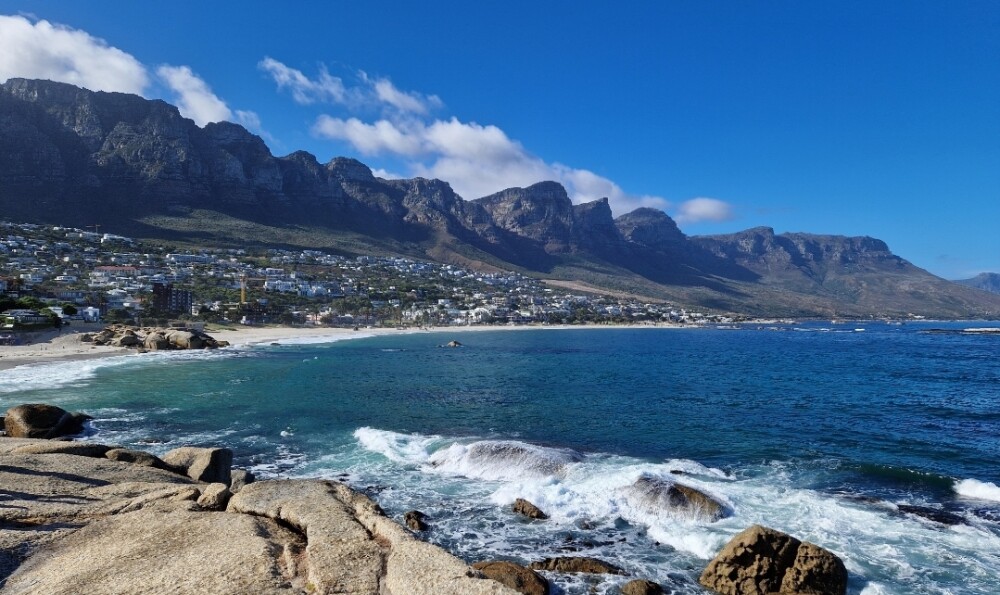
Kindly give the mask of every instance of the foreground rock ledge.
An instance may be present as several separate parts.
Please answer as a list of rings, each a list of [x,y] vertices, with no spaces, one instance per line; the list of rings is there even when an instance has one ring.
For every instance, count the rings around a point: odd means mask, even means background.
[[[847,572],[842,561],[834,554],[820,547],[775,530],[758,525],[754,525],[732,538],[701,574],[700,584],[725,595],[842,595],[846,594]]]
[[[5,497],[0,508],[0,579],[6,579],[0,593],[92,594],[169,593],[177,594],[300,593],[515,595],[515,591],[480,576],[466,564],[436,546],[417,540],[410,532],[384,516],[375,502],[339,483],[314,480],[267,481],[248,484],[232,497],[225,512],[208,510],[196,503],[210,485],[164,469],[91,455],[32,452],[42,440],[4,438],[0,440],[0,487]],[[110,448],[77,449],[79,452],[104,453]]]

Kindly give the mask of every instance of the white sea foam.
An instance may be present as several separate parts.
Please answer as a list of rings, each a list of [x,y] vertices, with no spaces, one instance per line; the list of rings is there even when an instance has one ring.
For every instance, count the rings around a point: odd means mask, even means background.
[[[497,481],[513,481],[526,478],[543,479],[556,476],[565,472],[568,466],[583,460],[582,455],[571,450],[548,448],[517,441],[505,441],[485,440],[465,444],[456,442],[433,453],[425,465],[436,472],[460,475],[466,477]]]
[[[365,449],[376,452],[397,463],[405,465],[419,465],[427,462],[430,457],[430,448],[442,439],[438,436],[424,436],[417,434],[404,434],[367,427],[362,427],[354,432],[354,436]]]
[[[382,468],[364,467],[378,474],[363,481],[382,487],[376,497],[386,506],[419,507],[437,517],[433,538],[467,556],[528,558],[561,554],[565,536],[596,542],[580,554],[604,557],[626,567],[630,574],[648,576],[668,582],[703,566],[732,536],[752,524],[766,525],[829,549],[843,559],[851,577],[849,593],[872,595],[942,595],[965,583],[964,593],[990,593],[1000,569],[1000,558],[982,553],[1000,550],[1000,537],[992,523],[969,515],[969,525],[945,526],[898,514],[892,505],[847,499],[801,486],[801,470],[792,463],[755,465],[729,473],[682,458],[656,463],[623,456],[592,454],[567,461],[560,458],[565,451],[518,441],[489,441],[392,433],[365,427],[354,434],[366,452],[384,454]],[[694,487],[721,501],[732,515],[715,521],[649,506],[635,499],[629,488],[644,474]],[[517,498],[526,498],[551,516],[545,523],[518,522],[510,511],[510,504]],[[959,495],[997,495],[998,487],[974,479],[956,483]],[[689,584],[670,583],[676,592],[699,593],[694,580]],[[604,582],[596,590],[600,593],[614,593],[618,583]],[[569,593],[586,592],[564,581],[560,586]],[[481,444],[502,445],[473,455]],[[393,463],[406,466],[393,472]]]
[[[84,360],[79,360],[20,366],[5,371],[0,377],[0,393],[11,393],[23,391],[63,387],[82,384],[94,377],[99,369],[104,368],[133,364],[137,358],[131,355]]]
[[[237,342],[233,345],[242,346],[258,347],[271,346],[276,343],[280,346],[301,345],[317,345],[328,344],[348,340],[368,338],[376,336],[374,333],[356,332],[358,333],[346,334],[341,332],[336,334],[322,335],[292,336],[285,338],[280,337],[256,340],[251,342],[241,343]]]
[[[965,479],[955,483],[954,489],[956,493],[963,497],[1000,502],[1000,487],[991,482],[986,482],[973,479]]]

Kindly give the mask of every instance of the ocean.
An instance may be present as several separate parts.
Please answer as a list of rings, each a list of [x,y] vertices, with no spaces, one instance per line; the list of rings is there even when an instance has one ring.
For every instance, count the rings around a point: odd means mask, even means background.
[[[431,528],[424,537],[470,562],[502,558],[524,563],[552,555],[591,555],[624,567],[631,576],[655,580],[675,593],[704,593],[696,579],[709,560],[731,536],[757,522],[830,549],[846,561],[850,594],[996,594],[1000,585],[1000,335],[960,332],[983,323],[864,323],[749,326],[723,329],[544,329],[386,335],[337,341],[318,339],[213,351],[144,354],[13,369],[0,378],[0,406],[41,401],[94,415],[86,439],[161,452],[183,445],[225,445],[235,452],[235,464],[264,477],[320,477],[341,480],[373,497],[395,519],[411,508],[426,512]],[[653,506],[632,487],[640,477],[683,483],[714,496],[729,514],[717,521]],[[559,594],[615,593],[623,577],[548,575]],[[509,512],[517,497],[527,498],[552,517],[532,522]],[[462,347],[443,347],[454,338]]]

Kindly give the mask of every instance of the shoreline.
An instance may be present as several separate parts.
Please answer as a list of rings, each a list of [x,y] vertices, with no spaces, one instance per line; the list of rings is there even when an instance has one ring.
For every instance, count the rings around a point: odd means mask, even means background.
[[[284,341],[321,343],[389,335],[427,333],[456,333],[528,330],[617,329],[670,329],[699,328],[688,325],[657,325],[542,325],[431,327],[409,328],[362,328],[356,331],[350,328],[332,327],[292,327],[280,326],[224,328],[206,328],[205,332],[219,341],[228,341],[232,349]],[[83,333],[97,332],[107,326],[104,322],[74,326],[68,331],[49,330],[28,335],[33,341],[27,345],[0,346],[0,371],[25,367],[113,357],[134,354],[134,349],[121,347],[97,346],[78,340]]]

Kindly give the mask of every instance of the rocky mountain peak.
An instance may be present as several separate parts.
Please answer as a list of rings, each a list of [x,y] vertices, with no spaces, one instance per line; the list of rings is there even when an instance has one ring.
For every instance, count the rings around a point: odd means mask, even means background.
[[[358,183],[359,182],[374,182],[375,178],[371,169],[366,165],[355,159],[344,157],[337,157],[328,162],[326,167],[332,177],[341,181]]]
[[[658,209],[643,207],[619,217],[615,220],[615,224],[619,231],[626,240],[657,250],[663,250],[680,243],[684,242],[687,238],[672,219],[664,212]]]

